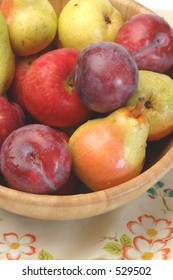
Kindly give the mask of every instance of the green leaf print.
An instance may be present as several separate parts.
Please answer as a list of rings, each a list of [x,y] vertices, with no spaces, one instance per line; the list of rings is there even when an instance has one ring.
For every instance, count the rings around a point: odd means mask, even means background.
[[[123,246],[128,245],[132,245],[132,241],[130,237],[126,234],[122,234],[121,239],[120,237],[120,241]]]
[[[122,254],[122,246],[123,248],[122,244],[121,244],[114,242],[108,242],[103,248],[106,252],[113,255],[117,255],[118,256]]]
[[[165,196],[169,197],[173,197],[173,189],[167,188],[168,189],[164,189],[163,192],[165,195]]]
[[[158,194],[156,189],[153,187],[149,189],[148,188],[147,192],[149,196],[149,197],[153,199],[157,197]]]
[[[158,181],[155,185],[154,183],[154,187],[157,189],[163,188],[164,186],[164,182],[162,181]]]
[[[38,253],[38,255],[37,259],[40,260],[54,260],[54,258],[52,254],[43,249]]]

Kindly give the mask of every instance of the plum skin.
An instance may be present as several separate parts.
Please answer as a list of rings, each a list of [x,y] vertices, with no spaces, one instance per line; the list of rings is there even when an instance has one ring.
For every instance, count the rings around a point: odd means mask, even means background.
[[[91,44],[84,49],[78,56],[73,72],[73,81],[76,88],[78,94],[82,101],[92,110],[101,113],[107,113],[112,111],[127,104],[127,103],[133,95],[137,87],[138,79],[138,68],[136,62],[130,54],[124,47],[119,44],[112,42],[100,42]]]
[[[146,14],[144,13],[135,15],[128,19],[121,27],[118,32],[116,36],[116,42],[124,46],[130,53],[134,58],[140,70],[148,70],[156,72],[163,73],[169,69],[173,63],[173,29],[164,18],[158,15],[154,14]]]
[[[71,158],[71,154],[67,143],[58,131],[46,125],[38,124],[29,124],[31,125],[26,125],[12,132],[5,140],[1,148],[1,155],[0,159],[1,171],[9,186],[14,189],[31,193],[51,193],[60,188],[68,181],[70,175],[72,162]]]

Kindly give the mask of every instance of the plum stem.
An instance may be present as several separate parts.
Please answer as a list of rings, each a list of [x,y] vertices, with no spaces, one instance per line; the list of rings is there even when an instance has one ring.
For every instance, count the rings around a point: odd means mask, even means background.
[[[35,163],[38,167],[40,165],[38,160],[35,158],[33,154],[30,154],[30,158],[34,165]]]
[[[144,107],[145,101],[144,97],[139,97],[136,103],[136,106],[131,110],[130,111],[130,116],[134,118],[138,118],[140,116],[142,108]]]

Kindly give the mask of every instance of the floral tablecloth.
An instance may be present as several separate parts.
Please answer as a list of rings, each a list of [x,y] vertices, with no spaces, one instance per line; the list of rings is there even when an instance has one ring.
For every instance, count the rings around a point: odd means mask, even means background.
[[[74,221],[45,221],[28,218],[16,215],[0,209],[0,260],[16,259],[25,260],[48,260],[67,260],[116,259],[149,260],[153,259],[164,260],[173,260],[173,169],[165,177],[146,192],[135,200],[109,213],[92,218]],[[170,2],[168,11],[157,11],[161,14],[173,20],[173,7],[169,8],[172,4]],[[152,4],[161,3],[160,1],[148,1],[143,0],[139,2],[153,9]]]
[[[84,259],[146,259],[169,259],[173,260],[173,169],[162,179],[140,197],[124,206],[109,213],[92,218],[74,221],[46,221],[33,219],[15,215],[0,209],[0,259],[31,259],[35,260],[54,259],[68,260],[77,259],[83,260]]]

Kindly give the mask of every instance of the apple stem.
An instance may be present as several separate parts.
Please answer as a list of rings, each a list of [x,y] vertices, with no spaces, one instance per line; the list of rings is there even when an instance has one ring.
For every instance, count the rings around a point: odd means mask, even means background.
[[[140,99],[139,97],[136,103],[136,106],[131,110],[130,111],[130,116],[134,118],[138,118],[140,116],[141,112],[142,109],[145,103],[145,101],[144,97],[140,97]]]
[[[74,88],[73,77],[73,72],[71,72],[66,80],[66,86],[67,90],[73,89]]]
[[[68,81],[68,85],[72,88],[74,87],[74,85],[71,77]]]

